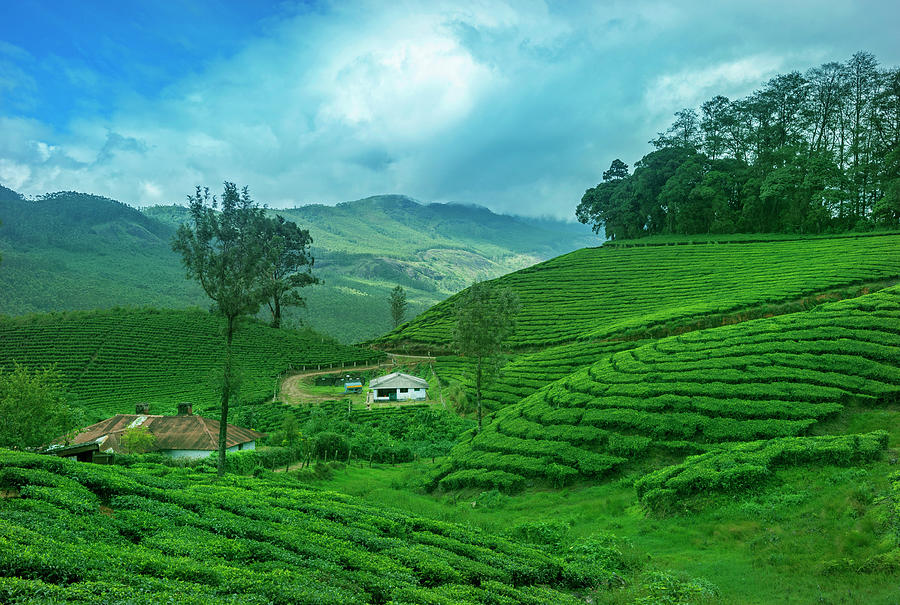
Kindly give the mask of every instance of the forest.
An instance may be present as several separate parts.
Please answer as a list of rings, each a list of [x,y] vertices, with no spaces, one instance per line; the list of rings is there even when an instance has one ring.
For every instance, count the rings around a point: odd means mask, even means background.
[[[860,51],[844,63],[829,62],[805,71],[777,75],[748,97],[732,100],[719,94],[696,108],[679,110],[671,127],[649,142],[656,148],[635,163],[632,173],[621,159],[614,160],[598,185],[587,190],[576,210],[576,218],[613,241],[655,235],[715,233],[820,233],[900,227],[900,68],[881,68],[874,54]]]

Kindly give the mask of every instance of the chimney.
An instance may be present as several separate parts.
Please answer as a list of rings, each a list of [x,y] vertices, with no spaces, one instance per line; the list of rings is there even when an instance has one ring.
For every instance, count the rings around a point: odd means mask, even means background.
[[[140,415],[149,415],[150,404],[146,402],[136,403],[135,410],[135,414]]]
[[[177,404],[177,415],[181,416],[188,415],[192,415],[192,404],[189,402],[184,402]]]

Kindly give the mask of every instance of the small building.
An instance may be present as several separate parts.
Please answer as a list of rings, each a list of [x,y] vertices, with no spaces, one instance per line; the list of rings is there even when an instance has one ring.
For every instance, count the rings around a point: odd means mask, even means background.
[[[361,381],[351,381],[344,383],[345,393],[362,393],[363,385]]]
[[[423,400],[427,398],[428,382],[421,378],[398,372],[369,380],[369,386],[373,395],[373,400],[377,402],[390,401]]]
[[[66,443],[61,440],[47,448],[44,453],[91,462],[106,463],[117,453],[127,453],[121,443],[122,436],[129,428],[146,427],[156,440],[152,451],[176,458],[202,458],[207,457],[218,450],[219,421],[193,415],[191,403],[178,404],[178,415],[150,415],[148,404],[141,403],[136,406],[135,414],[120,414],[84,428]],[[228,452],[255,449],[255,441],[265,435],[254,430],[228,424],[226,442]]]

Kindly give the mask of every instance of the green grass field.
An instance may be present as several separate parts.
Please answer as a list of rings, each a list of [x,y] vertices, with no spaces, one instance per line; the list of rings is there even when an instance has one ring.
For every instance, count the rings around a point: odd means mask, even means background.
[[[741,494],[715,494],[696,496],[666,514],[648,513],[632,485],[637,474],[618,480],[591,484],[579,483],[561,488],[533,487],[508,497],[491,490],[470,489],[435,495],[415,489],[434,466],[428,463],[388,466],[352,466],[314,485],[403,509],[412,513],[480,528],[487,532],[516,535],[523,526],[534,525],[567,544],[598,532],[615,535],[635,557],[673,577],[701,578],[717,589],[717,598],[683,598],[684,603],[719,603],[733,605],[791,604],[896,605],[900,558],[900,475],[889,457],[852,468],[825,464],[778,469],[766,483]],[[595,602],[607,604],[668,603],[660,592],[644,602],[648,579],[634,576],[623,588],[598,595]],[[885,420],[878,412],[859,412],[860,430],[871,430]],[[900,440],[900,425],[890,427],[895,456]]]
[[[223,361],[222,320],[216,316],[199,310],[114,309],[105,311],[57,313],[0,319],[0,367],[9,368],[15,363],[35,367],[55,365],[62,374],[70,392],[88,413],[88,420],[97,420],[118,413],[132,413],[136,402],[150,402],[152,413],[172,413],[180,401],[192,402],[197,410],[214,407],[218,401],[218,384]],[[362,365],[383,359],[385,354],[373,350],[341,345],[310,331],[277,330],[256,322],[242,322],[235,336],[233,347],[241,378],[238,404],[272,398],[281,373],[292,369]]]

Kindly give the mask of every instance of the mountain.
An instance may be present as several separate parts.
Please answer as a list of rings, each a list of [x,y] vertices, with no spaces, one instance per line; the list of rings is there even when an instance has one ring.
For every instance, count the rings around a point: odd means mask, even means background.
[[[398,283],[406,289],[409,303],[408,319],[478,279],[490,279],[598,241],[585,226],[551,219],[532,219],[496,214],[480,206],[456,204],[423,204],[404,196],[387,194],[331,206],[315,205],[272,211],[309,229],[313,237],[314,272],[324,283],[304,291],[308,301],[307,309],[291,310],[285,319],[305,323],[344,342],[363,341],[391,329],[387,294]],[[188,219],[185,206],[154,206],[141,211],[111,199],[80,193],[62,191],[31,202],[8,188],[0,189],[0,314],[16,315],[33,312],[114,307],[119,305],[164,307],[207,306],[209,302],[195,283],[186,279],[179,257],[169,247],[175,227]]]

